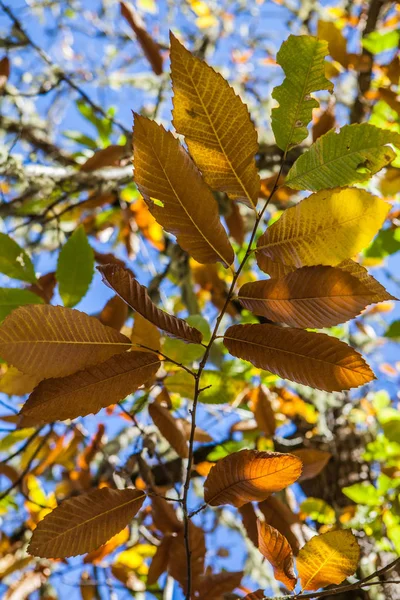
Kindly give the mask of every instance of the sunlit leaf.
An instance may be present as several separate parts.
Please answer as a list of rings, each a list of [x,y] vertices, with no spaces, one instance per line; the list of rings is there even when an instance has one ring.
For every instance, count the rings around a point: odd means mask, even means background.
[[[36,277],[33,264],[27,254],[14,240],[4,233],[0,233],[0,272],[12,278],[32,283],[36,283]]]
[[[0,288],[0,321],[2,321],[7,315],[20,306],[31,304],[42,304],[43,302],[42,298],[26,289],[14,288]]]
[[[297,554],[300,546],[297,536],[295,535],[293,526],[299,523],[299,516],[292,512],[290,508],[275,496],[270,496],[258,504],[258,507],[264,516],[265,522],[281,533],[286,538],[290,545],[294,554]]]
[[[256,367],[270,371],[284,378],[316,388],[328,391],[339,391],[362,385],[374,379],[374,374],[359,353],[345,343],[324,334],[309,332],[298,329],[285,328],[267,324],[256,324],[252,325],[233,325],[225,332],[224,344],[232,355],[249,361]]]
[[[258,534],[258,546],[260,551],[263,555],[271,564],[273,568],[275,578],[283,583],[289,590],[293,590],[297,581],[293,567],[293,554],[288,541],[280,532],[264,522],[257,520]]]
[[[145,494],[139,490],[133,489],[118,490],[106,488],[102,488],[64,501],[61,505],[45,517],[38,525],[34,532],[28,548],[29,553],[35,556],[50,558],[62,558],[79,555],[93,550],[106,542],[126,526],[133,518],[141,507],[145,498]]]
[[[174,95],[173,124],[177,132],[185,136],[185,140],[190,152],[211,188],[227,193],[232,198],[238,198],[253,207],[257,204],[260,183],[254,157],[258,150],[257,133],[251,121],[247,108],[222,76],[205,63],[194,56],[171,34],[171,75]]]
[[[332,456],[331,453],[316,449],[303,448],[293,451],[293,454],[302,460],[303,466],[302,474],[298,481],[307,480],[317,476],[326,466]]]
[[[299,459],[289,454],[271,453],[252,450],[243,450],[229,455],[219,461],[211,470],[204,484],[204,496],[206,503],[212,506],[219,506],[227,503],[239,507],[248,502],[255,500],[262,500],[272,493],[290,485],[296,481],[301,473],[302,465]]]
[[[340,584],[349,576],[353,574],[357,568],[360,555],[360,548],[354,535],[348,530],[335,530],[311,538],[300,551],[296,559],[296,564],[303,591],[313,591],[331,584]]]
[[[150,404],[148,410],[153,421],[161,433],[167,440],[181,458],[188,458],[188,446],[185,433],[176,420],[171,414],[168,409],[165,408],[156,402]]]
[[[88,242],[83,226],[79,226],[72,234],[62,249],[59,255],[57,265],[56,277],[59,284],[59,291],[65,307],[73,307],[84,297],[88,290],[94,273],[94,256],[93,251]]]

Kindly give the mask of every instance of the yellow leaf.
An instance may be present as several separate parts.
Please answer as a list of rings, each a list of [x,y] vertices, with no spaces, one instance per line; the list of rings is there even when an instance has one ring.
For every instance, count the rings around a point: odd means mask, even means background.
[[[146,319],[169,334],[173,337],[177,337],[186,341],[196,343],[200,343],[202,339],[202,334],[196,329],[188,325],[184,320],[169,314],[157,307],[151,300],[146,287],[141,285],[134,277],[130,271],[118,265],[112,264],[98,267],[105,284],[116,292],[132,309],[136,311]]]
[[[263,555],[271,564],[273,568],[275,578],[283,583],[289,590],[293,590],[297,581],[293,568],[293,554],[288,541],[279,531],[266,523],[257,520],[258,536],[258,546],[260,551]]]
[[[324,190],[313,194],[285,211],[279,219],[267,229],[257,242],[257,265],[273,277],[279,277],[297,268],[305,266],[324,265],[335,266],[347,259],[351,258],[369,244],[384,222],[390,209],[390,205],[364,190],[353,188],[338,188],[331,190]]]
[[[160,341],[161,337],[158,328],[152,323],[146,319],[139,313],[136,313],[134,319],[134,324],[132,329],[131,340],[133,344],[137,344],[144,345],[154,350],[159,351],[160,347]],[[133,348],[137,352],[140,348]]]
[[[340,267],[321,266],[303,267],[292,272],[281,278],[247,283],[239,289],[239,299],[242,305],[255,314],[264,316],[273,321],[301,328],[315,328],[330,327],[344,322],[357,316],[368,304],[393,298],[382,286],[378,285],[381,289],[378,294],[359,278],[344,270]],[[374,278],[366,276],[368,281]]]
[[[238,198],[254,208],[257,204],[260,182],[255,163],[255,155],[258,150],[257,133],[250,119],[247,107],[223,78],[204,62],[193,56],[171,33],[171,75],[174,93],[173,124],[177,132],[185,136],[185,140],[190,152],[208,184],[213,189],[228,193],[231,198]]]
[[[346,578],[354,573],[358,565],[360,554],[360,548],[354,535],[348,530],[334,530],[311,538],[300,551],[296,560],[296,564],[303,590],[315,591],[328,585],[342,583]]]
[[[22,396],[31,392],[40,380],[36,375],[28,375],[19,371],[16,367],[9,366],[3,375],[1,375],[0,382],[0,392],[10,395]]]
[[[50,423],[59,420],[71,419],[93,413],[97,413],[100,409],[123,400],[128,394],[132,393],[152,378],[160,367],[160,362],[155,354],[148,352],[131,352],[113,356],[106,361],[63,378],[54,378],[41,382],[36,388],[22,408],[21,413],[21,425]]]
[[[262,452],[251,450],[243,450],[229,455],[219,460],[211,470],[204,484],[204,496],[206,503],[212,506],[218,506],[228,504],[239,507],[248,502],[255,500],[262,500],[274,492],[279,491],[295,482],[301,474],[302,466],[300,459],[289,454]]]
[[[269,398],[265,390],[262,386],[261,386],[251,391],[251,396],[250,407],[254,414],[259,429],[264,432],[265,435],[271,437],[274,433],[276,428],[275,415]]]
[[[317,28],[317,37],[322,40],[326,40],[328,43],[329,53],[334,60],[340,63],[343,67],[347,68],[349,59],[347,52],[347,44],[346,39],[340,30],[333,21],[325,21],[319,20]]]
[[[125,527],[133,518],[141,507],[145,498],[145,494],[139,490],[133,489],[116,490],[107,488],[102,488],[64,501],[61,505],[45,517],[38,525],[34,532],[28,548],[29,553],[35,556],[50,558],[63,558],[80,555],[91,551],[105,543]]]
[[[224,337],[224,344],[232,355],[241,358],[250,362],[255,366],[296,382],[327,391],[339,391],[362,385],[374,379],[374,374],[359,353],[345,343],[324,334],[266,324],[234,325],[228,328]]]
[[[47,305],[31,305],[21,307],[13,311],[0,326],[0,356],[17,368],[30,375],[42,378],[62,377],[87,367],[106,360],[114,354],[124,352],[132,346],[129,339],[112,328],[102,325],[97,319],[74,309]]]
[[[189,155],[173,135],[155,122],[135,114],[133,141],[134,155],[135,181],[156,220],[168,231],[177,237],[178,244],[200,263],[214,263],[219,261],[226,266],[232,265],[234,254],[225,230],[220,221],[217,204],[215,199]]]

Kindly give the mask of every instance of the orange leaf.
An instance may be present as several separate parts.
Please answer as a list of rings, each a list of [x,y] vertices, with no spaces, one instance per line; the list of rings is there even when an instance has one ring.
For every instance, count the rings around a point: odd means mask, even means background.
[[[117,293],[132,309],[136,311],[149,321],[173,337],[177,337],[187,342],[200,343],[202,339],[202,334],[196,329],[188,325],[184,320],[169,314],[157,307],[151,300],[145,286],[140,285],[130,272],[122,267],[110,264],[108,265],[97,267],[103,278],[103,282]]]
[[[302,465],[299,459],[289,454],[272,453],[253,450],[242,450],[222,458],[210,471],[204,485],[204,496],[206,503],[212,506],[219,506],[227,503],[239,507],[253,500],[263,500],[275,491],[279,491],[295,482],[301,474]]]
[[[252,503],[250,502],[241,506],[238,510],[241,515],[243,524],[246,531],[248,537],[257,548],[258,546],[257,517]]]
[[[250,361],[256,367],[270,371],[282,377],[319,389],[330,391],[339,391],[362,385],[374,379],[374,375],[362,356],[345,343],[323,334],[265,324],[233,325],[225,332],[224,343],[231,355]]]
[[[154,401],[148,408],[149,413],[154,423],[162,434],[181,458],[188,458],[188,445],[186,440],[186,436],[183,430],[168,410]]]
[[[288,541],[280,532],[264,522],[257,520],[258,534],[258,546],[260,551],[263,555],[271,564],[273,568],[275,578],[283,583],[289,590],[293,590],[297,581],[293,568],[293,554]]]
[[[141,24],[136,12],[131,4],[127,2],[120,2],[120,6],[121,14],[126,20],[134,32],[141,47],[155,74],[157,75],[161,75],[163,71],[163,60],[161,55],[159,46],[147,32]]]
[[[315,449],[307,449],[306,448],[293,451],[293,454],[299,457],[303,463],[303,469],[302,474],[298,481],[301,481],[311,479],[316,476],[322,471],[329,461],[332,455],[328,452]]]
[[[254,414],[258,427],[268,438],[274,435],[276,427],[275,416],[270,400],[266,392],[261,385],[257,388],[251,391],[251,396],[250,407]]]
[[[293,531],[292,526],[300,522],[297,515],[292,512],[290,508],[275,496],[271,496],[257,505],[264,516],[265,522],[280,532],[288,541],[295,555],[298,553],[299,547],[299,542]]]
[[[128,316],[128,306],[120,297],[116,295],[109,300],[104,307],[100,314],[99,319],[102,324],[113,328],[120,331],[124,324]]]

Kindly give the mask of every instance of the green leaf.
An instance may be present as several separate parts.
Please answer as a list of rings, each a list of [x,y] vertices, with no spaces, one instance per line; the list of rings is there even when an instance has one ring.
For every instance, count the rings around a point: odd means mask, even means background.
[[[88,242],[83,226],[81,225],[76,229],[60,252],[57,265],[56,277],[59,284],[59,291],[62,299],[65,306],[70,308],[76,305],[83,297],[86,293],[92,280],[94,271],[94,254],[92,249]]]
[[[358,504],[365,504],[369,506],[376,506],[380,504],[381,500],[380,495],[376,488],[372,484],[364,483],[357,483],[351,486],[343,487],[342,492],[349,498]]]
[[[0,322],[10,313],[15,309],[22,305],[43,303],[43,299],[27,289],[9,288],[0,288]]]
[[[220,371],[204,370],[201,379],[201,388],[207,388],[202,391],[199,397],[200,402],[210,404],[231,403],[244,388],[246,384],[244,380],[230,376],[230,377]],[[193,399],[194,391],[194,381],[192,376],[188,373],[184,371],[179,371],[165,381],[169,391],[177,393],[186,398]]]
[[[322,136],[303,154],[298,158],[290,170],[284,184],[294,189],[316,191],[329,188],[340,187],[365,181],[392,161],[396,153],[386,144],[392,144],[400,147],[400,137],[398,133],[378,128],[367,123],[344,126],[337,134],[333,129]]]
[[[333,508],[323,500],[318,498],[310,497],[301,503],[300,508],[300,513],[302,518],[307,517],[319,523],[329,525],[333,525],[336,521],[335,512]]]
[[[389,51],[395,49],[398,45],[400,37],[400,30],[395,30],[383,33],[377,31],[373,31],[362,39],[362,44],[364,48],[373,54],[378,54],[382,52]]]
[[[169,357],[178,362],[185,364],[189,364],[199,359],[203,356],[205,350],[203,346],[199,344],[193,344],[189,345],[183,341],[175,338],[166,337],[163,344],[162,351]],[[200,315],[192,315],[186,318],[187,323],[201,332],[205,343],[210,339],[211,333],[209,323]]]
[[[28,255],[14,240],[4,233],[0,233],[0,272],[12,278],[32,283],[37,282],[33,265]]]
[[[272,109],[272,127],[278,147],[286,152],[294,146],[302,142],[308,135],[307,127],[312,118],[312,111],[320,105],[310,94],[319,90],[333,91],[333,84],[325,76],[325,58],[328,53],[328,43],[311,36],[290,36],[282,45],[277,55],[277,62],[284,70],[286,77],[283,83],[272,91],[272,97],[279,102],[279,107]]]
[[[397,321],[392,322],[389,327],[386,331],[384,335],[389,338],[400,338],[400,320],[395,320]]]
[[[396,228],[392,228],[381,230],[376,237],[371,245],[364,252],[365,256],[369,258],[383,258],[389,255],[392,255],[400,250],[400,227]]]

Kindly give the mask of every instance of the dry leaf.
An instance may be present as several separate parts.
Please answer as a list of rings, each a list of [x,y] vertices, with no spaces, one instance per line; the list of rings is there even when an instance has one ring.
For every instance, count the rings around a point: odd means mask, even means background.
[[[250,407],[255,417],[259,429],[268,437],[270,437],[274,435],[276,427],[275,415],[269,398],[265,390],[262,386],[260,386],[252,391],[250,397]]]
[[[181,458],[188,458],[188,446],[185,433],[171,414],[168,409],[155,402],[154,402],[148,406],[149,413],[154,423],[165,438]]]
[[[182,529],[183,523],[179,520],[171,503],[159,496],[153,495],[151,499],[152,506],[153,522],[155,527],[165,534],[170,534],[178,532]]]
[[[99,319],[102,324],[113,328],[120,331],[128,317],[128,306],[120,297],[116,295],[109,300],[104,307],[100,314]]]
[[[143,51],[153,70],[156,75],[161,75],[163,71],[163,61],[159,46],[147,32],[142,25],[136,12],[131,4],[127,2],[120,2],[120,6],[121,14],[126,20],[134,32],[139,43]]]
[[[254,450],[242,450],[222,458],[211,470],[204,484],[204,494],[205,502],[212,506],[219,506],[225,504],[231,504],[236,507],[240,507],[248,502],[255,500],[263,500],[272,493],[280,490],[295,482],[300,476],[302,468],[301,462],[298,458],[288,454],[261,452]]]
[[[145,494],[139,490],[133,489],[116,490],[107,488],[102,488],[67,500],[46,516],[38,525],[33,534],[28,550],[31,555],[47,558],[65,558],[90,552],[108,541],[129,523],[140,509],[145,498]]]
[[[250,502],[243,505],[238,509],[240,514],[242,518],[243,525],[246,531],[248,537],[257,548],[258,546],[258,538],[257,521],[257,517],[252,503]]]
[[[200,263],[211,263],[220,262],[227,267],[233,263],[234,253],[225,230],[220,221],[216,200],[187,152],[173,135],[155,122],[135,114],[133,141],[134,153],[135,181],[156,220],[169,232],[176,236],[178,244]]]
[[[173,124],[177,132],[185,136],[185,140],[190,152],[208,184],[213,189],[228,193],[229,197],[240,199],[250,206],[255,207],[258,199],[260,184],[255,162],[255,155],[258,150],[257,133],[250,118],[247,107],[225,80],[208,65],[191,54],[171,32],[171,76],[174,94],[173,101]]]
[[[264,516],[266,523],[279,531],[288,541],[294,554],[297,554],[300,546],[298,539],[293,531],[292,526],[299,523],[299,519],[297,515],[292,512],[290,508],[275,496],[271,496],[257,505]]]
[[[5,87],[5,86],[10,75],[10,62],[8,56],[4,56],[0,61],[0,90]]]
[[[187,589],[187,562],[185,541],[183,531],[180,531],[177,536],[173,537],[170,548],[170,552],[168,568],[168,572],[181,586],[185,594]],[[204,531],[191,522],[189,524],[189,542],[191,550],[191,563],[192,585],[195,589],[198,580],[204,574],[204,566],[206,551]]]
[[[263,555],[271,564],[273,568],[275,579],[282,582],[291,592],[294,588],[297,581],[293,567],[293,554],[288,541],[280,532],[266,523],[257,520],[258,534],[258,546],[260,551]]]
[[[303,461],[303,469],[302,474],[298,481],[301,481],[311,479],[316,476],[322,471],[329,461],[332,455],[328,452],[316,449],[308,449],[304,448],[291,452]]]
[[[149,321],[172,336],[182,339],[187,342],[200,343],[202,339],[202,334],[196,329],[188,325],[184,320],[169,314],[159,308],[151,301],[146,287],[139,284],[129,271],[117,265],[109,265],[98,267],[105,284],[116,292],[132,309],[136,311]]]
[[[354,573],[357,568],[360,556],[360,548],[354,535],[348,530],[335,530],[312,537],[300,551],[296,561],[297,568],[303,591],[314,591],[329,585],[342,583],[346,578]]]
[[[169,535],[166,535],[162,540],[160,544],[157,548],[157,550],[151,561],[147,577],[147,586],[152,585],[156,583],[161,575],[166,571],[168,566],[171,543],[173,538]]]
[[[243,245],[246,233],[244,220],[241,214],[238,202],[232,202],[230,212],[229,214],[225,216],[225,220],[228,228],[229,235],[236,241],[239,246]]]
[[[41,378],[62,377],[106,360],[115,354],[124,352],[132,346],[128,338],[111,328],[103,325],[97,319],[77,310],[58,306],[38,305],[31,305],[18,308],[8,315],[0,327],[0,356],[24,373]]]
[[[57,420],[73,419],[79,416],[96,413],[101,409],[118,402],[153,378],[161,363],[155,354],[148,352],[130,352],[113,356],[106,361],[73,374],[67,377],[51,379],[41,382],[21,409],[21,422],[22,426],[50,423]]]
[[[158,351],[160,350],[160,344],[161,336],[158,328],[139,313],[136,313],[134,319],[134,324],[132,329],[131,340],[133,344],[141,345],[153,350]],[[141,348],[132,348],[136,351]]]
[[[199,600],[220,600],[226,597],[230,593],[240,586],[241,581],[244,574],[243,572],[230,572],[226,571],[216,574],[207,574],[201,577],[197,580],[196,591],[196,597]]]
[[[326,133],[335,126],[335,117],[332,105],[328,105],[325,111],[320,114],[317,119],[314,123],[312,129],[312,137],[314,142],[320,137]]]
[[[80,170],[84,172],[89,172],[104,168],[105,167],[116,166],[119,162],[127,153],[125,146],[111,145],[107,147],[96,152],[87,160],[81,165]]]
[[[361,355],[348,345],[332,337],[323,334],[265,324],[256,324],[252,325],[233,325],[225,332],[224,344],[232,355],[248,361],[258,368],[268,370],[282,377],[319,389],[330,391],[339,391],[362,385],[374,379],[375,376]]]

